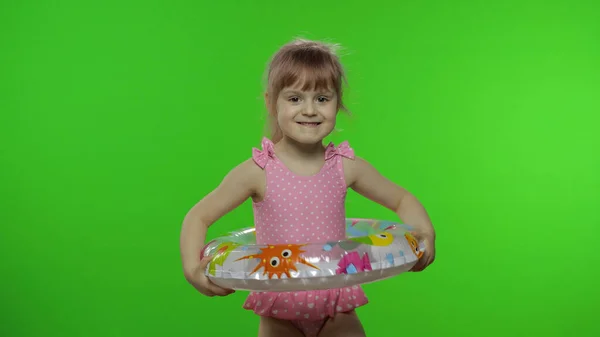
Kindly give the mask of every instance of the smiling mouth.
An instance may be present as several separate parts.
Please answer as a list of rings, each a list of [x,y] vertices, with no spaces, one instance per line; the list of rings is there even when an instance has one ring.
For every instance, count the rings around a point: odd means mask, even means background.
[[[310,127],[315,127],[321,124],[320,122],[297,122],[297,124]]]

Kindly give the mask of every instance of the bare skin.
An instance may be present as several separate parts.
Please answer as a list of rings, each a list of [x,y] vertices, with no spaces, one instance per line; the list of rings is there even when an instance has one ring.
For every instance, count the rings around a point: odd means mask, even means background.
[[[249,198],[259,198],[265,193],[266,179],[264,172],[250,159],[243,162],[228,173],[218,187],[193,206],[184,218],[180,238],[181,255],[184,274],[187,280],[201,293],[207,296],[225,296],[234,292],[229,289],[224,289],[215,285],[204,275],[204,271],[210,259],[200,260],[200,254],[205,242],[208,228],[220,218],[240,205]]]
[[[188,280],[202,293],[209,296],[213,295],[223,295],[223,291],[215,289],[204,275],[202,267],[206,265],[206,261],[202,262],[198,259],[206,237],[207,229],[220,218],[241,204],[249,198],[259,201],[264,198],[266,186],[266,179],[263,171],[250,159],[242,163],[227,174],[219,186],[195,205],[186,216],[182,227],[181,240],[181,250],[184,272]],[[397,185],[381,175],[377,170],[362,158],[358,157],[353,160],[344,159],[344,171],[347,185],[361,195],[393,211],[405,222],[417,228],[417,236],[424,240],[426,245],[425,254],[413,270],[420,271],[433,262],[435,254],[434,247],[435,234],[425,210],[415,197],[403,188]],[[291,163],[292,159],[287,159],[292,168],[299,163]]]
[[[282,336],[287,337],[304,337],[303,333],[299,330],[289,321],[282,320],[271,317],[265,316],[261,316],[260,319],[258,337],[278,337]]]
[[[182,263],[185,277],[199,292],[207,296],[226,296],[234,292],[230,289],[224,289],[213,284],[203,273],[210,259],[200,260],[200,253],[205,241],[208,228],[226,214],[234,209],[250,198],[256,201],[264,200],[266,189],[266,173],[249,158],[230,171],[216,188],[190,209],[183,222],[180,240]],[[322,143],[323,137],[330,133],[335,123],[336,106],[331,104],[333,99],[322,93],[299,92],[284,92],[278,102],[279,122],[285,135],[275,146],[275,154],[289,169],[299,175],[313,175],[324,165],[324,147]],[[348,187],[365,197],[396,213],[404,222],[416,228],[415,235],[426,244],[424,254],[412,271],[421,271],[433,262],[435,257],[435,233],[426,211],[417,199],[405,189],[384,177],[371,164],[357,156],[354,160],[343,158],[345,180]],[[339,314],[325,324],[320,336],[337,336],[360,337],[366,335],[355,312]],[[294,337],[300,332],[290,323],[271,318],[260,317],[259,337],[279,336]],[[321,123],[318,127],[308,128],[297,123],[314,121]]]
[[[319,334],[319,337],[335,337],[339,336],[350,337],[366,337],[365,331],[355,311],[350,312],[337,314],[333,319],[329,319]]]
[[[212,283],[203,273],[209,260],[208,258],[201,261],[198,257],[205,241],[207,229],[220,218],[249,198],[258,201],[263,200],[266,189],[266,180],[264,172],[251,159],[244,162],[229,172],[218,187],[194,206],[185,217],[181,237],[182,257],[186,279],[200,292],[207,296],[228,296],[233,290],[220,288]],[[433,262],[435,255],[434,246],[435,234],[424,209],[414,196],[404,189],[384,177],[372,166],[362,158],[358,157],[353,160],[344,159],[344,172],[347,185],[361,195],[395,212],[401,219],[417,228],[417,235],[425,241],[426,247],[425,254],[412,271],[420,271]],[[349,314],[338,314],[335,318],[328,321],[319,336],[338,336],[343,332],[343,336],[366,336],[357,315],[353,312]],[[272,318],[261,318],[258,337],[280,336],[284,335],[289,337],[303,336],[291,323]],[[293,167],[307,167],[293,161],[292,157],[286,158],[286,165]],[[317,158],[313,164],[318,166]]]

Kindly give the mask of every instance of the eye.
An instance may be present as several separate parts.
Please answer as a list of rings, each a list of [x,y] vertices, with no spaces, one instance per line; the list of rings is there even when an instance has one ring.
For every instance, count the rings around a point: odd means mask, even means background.
[[[299,99],[298,97],[290,97],[288,100],[291,102],[296,103],[300,100]]]
[[[281,254],[283,256],[281,257],[287,258],[291,257],[292,253],[291,250],[287,249],[285,250],[283,250]]]
[[[386,234],[379,234],[376,236],[382,239],[387,239],[388,237],[388,235]]]
[[[276,267],[279,266],[280,262],[280,259],[277,257],[272,257],[270,260],[270,264],[272,267]]]
[[[328,99],[330,98],[324,97],[326,96],[322,96],[318,98],[318,100],[320,103],[324,103],[330,100]]]

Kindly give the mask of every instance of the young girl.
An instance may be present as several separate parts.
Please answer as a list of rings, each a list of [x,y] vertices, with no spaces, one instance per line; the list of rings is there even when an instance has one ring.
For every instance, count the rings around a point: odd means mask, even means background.
[[[208,227],[247,199],[252,197],[257,240],[259,244],[271,244],[331,241],[345,238],[345,200],[347,187],[393,211],[406,223],[416,227],[416,234],[425,244],[425,253],[412,271],[421,271],[433,261],[435,236],[433,227],[423,207],[409,192],[383,177],[368,162],[356,156],[348,143],[323,145],[323,140],[335,127],[338,111],[344,109],[342,97],[343,70],[338,58],[327,44],[313,41],[297,40],[284,46],[274,55],[268,70],[268,87],[265,94],[271,129],[271,139],[263,138],[261,149],[253,149],[252,156],[229,172],[218,187],[194,206],[186,216],[182,226],[181,241],[182,261],[186,279],[203,294],[210,296],[223,296],[233,293],[231,289],[223,289],[211,283],[203,274],[209,259],[199,260]],[[328,336],[366,336],[354,309],[369,302],[360,286],[340,289],[293,292],[251,292],[244,305],[245,309],[252,310],[260,316],[259,337]]]

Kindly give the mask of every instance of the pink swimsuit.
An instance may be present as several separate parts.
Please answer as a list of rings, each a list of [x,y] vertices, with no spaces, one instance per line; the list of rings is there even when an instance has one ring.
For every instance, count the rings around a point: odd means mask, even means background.
[[[326,149],[324,165],[320,172],[312,176],[302,176],[292,173],[274,154],[274,144],[267,138],[262,139],[262,150],[253,149],[253,161],[266,171],[266,194],[263,201],[253,204],[257,239],[257,243],[264,244],[323,242],[345,238],[345,200],[347,187],[345,182],[342,163],[342,157],[354,159],[354,152],[345,141],[337,147],[330,143]],[[369,302],[360,286],[346,287],[348,288],[313,291],[287,292],[251,292],[243,307],[263,316],[269,316],[290,321],[307,336],[316,336],[329,317],[333,317],[337,312],[348,312]]]

